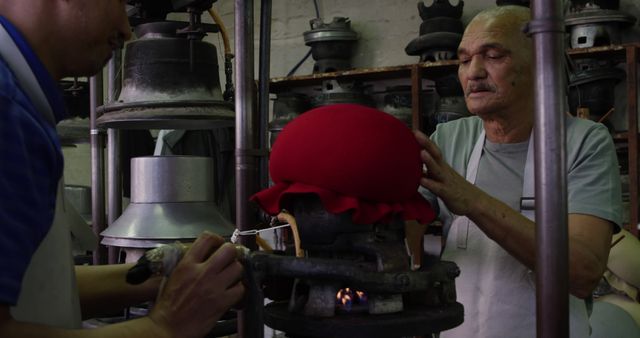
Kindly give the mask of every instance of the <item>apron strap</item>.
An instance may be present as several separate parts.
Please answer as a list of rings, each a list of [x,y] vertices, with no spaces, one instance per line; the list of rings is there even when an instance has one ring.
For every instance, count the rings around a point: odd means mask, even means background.
[[[533,221],[535,220],[535,183],[534,148],[534,138],[533,133],[530,135],[524,173],[522,195],[520,203],[520,212],[526,217]]]
[[[520,206],[520,212],[526,217],[533,221],[535,220],[535,186],[534,163],[534,138],[532,132],[529,138],[529,141],[525,166],[523,181],[522,194]],[[466,176],[466,180],[475,185],[476,179],[481,156],[483,151],[486,135],[484,128],[476,141],[467,165]],[[469,229],[471,221],[466,217],[457,224],[456,235],[456,243],[458,248],[462,249],[466,249],[468,240]]]
[[[484,128],[483,128],[475,144],[467,165],[466,176],[465,175],[466,180],[475,185],[476,178],[481,156],[483,151],[486,135]],[[459,222],[456,230],[457,234],[456,242],[459,249],[467,249],[468,233],[471,221],[465,216],[464,219]]]

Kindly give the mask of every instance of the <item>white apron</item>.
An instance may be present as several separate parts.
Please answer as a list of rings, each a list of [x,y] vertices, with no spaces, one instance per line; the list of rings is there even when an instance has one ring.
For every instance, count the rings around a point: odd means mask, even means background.
[[[454,261],[461,268],[461,275],[456,282],[457,300],[465,306],[465,317],[462,326],[441,333],[441,337],[471,337],[498,338],[509,337],[516,338],[536,336],[535,297],[535,276],[532,272],[503,249],[465,216],[455,216],[448,233],[447,242],[442,255],[442,260]],[[533,136],[530,136],[524,173],[520,213],[535,222],[534,194],[535,196]],[[589,336],[588,316],[585,301],[570,295],[570,323],[571,337],[585,338]],[[475,144],[467,166],[466,179],[475,184],[479,164],[485,141],[484,129]]]
[[[66,328],[79,328],[81,316],[73,262],[71,254],[71,235],[67,220],[67,208],[63,196],[63,180],[60,180],[57,193],[55,214],[53,223],[49,231],[32,258],[24,276],[21,290],[17,305],[11,308],[11,313],[16,320],[26,322],[38,323]],[[22,89],[26,92],[38,111],[40,111],[48,122],[55,127],[55,121],[52,110],[35,76],[13,40],[0,24],[0,56],[5,60],[16,76]]]

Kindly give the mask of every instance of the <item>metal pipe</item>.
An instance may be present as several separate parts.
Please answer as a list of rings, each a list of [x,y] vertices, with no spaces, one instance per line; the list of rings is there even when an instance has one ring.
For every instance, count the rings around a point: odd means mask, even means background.
[[[235,121],[236,145],[235,153],[236,193],[236,226],[241,231],[252,229],[252,218],[256,218],[249,205],[249,198],[255,190],[256,163],[255,156],[254,117],[252,113],[254,108],[254,74],[253,57],[254,53],[253,42],[253,17],[254,11],[253,0],[235,0],[235,38],[236,70],[235,79],[236,85],[235,108],[236,117]],[[263,303],[260,298],[252,296],[244,310],[238,312],[238,336],[243,337],[253,337],[260,338],[264,336]],[[242,236],[239,242],[252,250],[256,249],[255,236]]]
[[[100,72],[90,79],[90,135],[91,157],[91,181],[92,187],[91,191],[92,201],[92,228],[96,236],[100,237],[100,233],[105,229],[104,186],[104,160],[103,156],[104,142],[103,135],[100,134],[96,124],[97,114],[96,108],[102,105],[103,101],[103,79],[102,72]],[[105,264],[107,261],[107,249],[99,243],[93,253],[93,265]]]
[[[267,149],[267,135],[269,112],[269,92],[270,70],[270,56],[271,34],[272,0],[261,0],[261,7],[260,32],[259,67],[259,127],[258,131],[259,135],[259,149]],[[265,154],[259,158],[259,188],[265,188],[268,186],[269,175],[268,174],[268,156]]]
[[[116,129],[107,129],[107,197],[108,202],[107,207],[107,225],[111,226],[122,213],[122,195],[120,155],[120,132]],[[112,57],[108,63],[107,94],[107,103],[112,103],[116,101],[119,95],[122,85],[121,69],[122,59],[122,53],[121,48],[113,51]],[[108,264],[118,264],[119,248],[112,246],[108,248]]]
[[[235,119],[236,146],[235,153],[236,163],[235,167],[236,177],[236,227],[241,231],[252,229],[251,214],[248,201],[255,188],[255,176],[256,170],[255,155],[255,136],[253,127],[255,123],[253,114],[254,104],[253,32],[253,2],[249,0],[236,0],[235,17],[235,31],[236,41],[235,45],[236,57],[236,78]],[[255,236],[242,236],[240,243],[251,249],[256,249]]]
[[[628,145],[628,166],[630,205],[630,223],[627,229],[637,237],[639,233],[639,221],[640,205],[638,202],[638,172],[639,168],[638,151],[639,147],[638,140],[638,90],[638,67],[637,63],[638,59],[638,47],[634,46],[628,46],[626,51],[627,65],[627,99],[628,129],[627,133]]]
[[[529,32],[533,38],[535,57],[535,123],[534,127],[535,147],[536,243],[536,296],[537,338],[569,337],[568,246],[567,213],[565,123],[564,104],[564,24],[561,1],[553,0],[532,0],[532,20],[529,25]]]
[[[107,191],[108,204],[107,221],[108,226],[110,226],[119,218],[122,213],[122,182],[120,154],[120,130],[111,128],[107,130],[107,180],[108,184]],[[110,246],[108,251],[109,253],[108,260],[109,264],[117,264],[119,255],[119,247]]]

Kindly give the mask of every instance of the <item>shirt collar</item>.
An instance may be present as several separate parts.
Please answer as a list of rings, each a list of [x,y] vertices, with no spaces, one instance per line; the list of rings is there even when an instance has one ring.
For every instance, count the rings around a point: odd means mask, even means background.
[[[58,83],[52,77],[34,51],[24,37],[12,23],[4,17],[0,15],[0,23],[11,37],[15,43],[31,69],[46,97],[55,117],[56,123],[67,117],[67,112],[62,91]]]

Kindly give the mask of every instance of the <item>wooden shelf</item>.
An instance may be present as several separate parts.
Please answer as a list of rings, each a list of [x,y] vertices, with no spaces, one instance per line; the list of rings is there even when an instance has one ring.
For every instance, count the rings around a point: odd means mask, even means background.
[[[433,78],[448,74],[457,69],[458,64],[458,60],[443,60],[445,61],[428,62],[395,66],[368,68],[363,68],[343,71],[296,76],[272,78],[270,82],[270,91],[276,93],[295,87],[319,85],[322,81],[332,79],[353,80],[381,80],[411,78],[412,69],[416,66],[420,69],[421,73],[424,78]]]
[[[640,48],[640,42],[635,42],[619,45],[614,45],[593,47],[587,48],[567,49],[566,51],[568,55],[575,59],[592,58],[606,60],[614,60],[620,62],[625,62],[626,60],[628,48]]]

